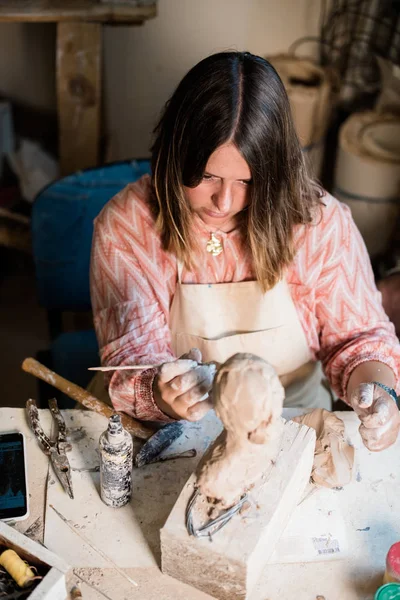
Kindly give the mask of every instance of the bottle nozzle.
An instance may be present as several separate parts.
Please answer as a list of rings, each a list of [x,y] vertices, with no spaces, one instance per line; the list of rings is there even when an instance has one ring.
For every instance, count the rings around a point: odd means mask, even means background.
[[[122,433],[123,429],[120,416],[121,415],[115,414],[110,417],[107,430],[110,435],[118,435]]]

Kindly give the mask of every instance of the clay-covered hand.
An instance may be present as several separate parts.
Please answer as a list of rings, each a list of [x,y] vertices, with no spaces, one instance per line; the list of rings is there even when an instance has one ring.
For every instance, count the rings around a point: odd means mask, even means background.
[[[195,348],[175,361],[165,363],[160,367],[153,384],[153,395],[156,403],[163,412],[172,418],[193,421],[199,420],[213,407],[209,395],[216,371],[216,365],[212,363],[208,364],[201,364],[202,356],[198,349]]]
[[[370,451],[380,451],[390,446],[396,441],[400,427],[400,413],[395,401],[386,391],[379,386],[373,383],[361,383],[352,393],[350,400],[351,405],[361,421],[359,431],[365,445]]]

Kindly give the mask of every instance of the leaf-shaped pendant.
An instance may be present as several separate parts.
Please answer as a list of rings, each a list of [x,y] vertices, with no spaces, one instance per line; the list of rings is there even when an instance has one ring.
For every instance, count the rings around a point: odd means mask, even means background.
[[[210,233],[210,238],[207,243],[206,248],[207,252],[211,253],[213,256],[217,256],[223,251],[223,247],[221,241],[216,237],[214,233]]]

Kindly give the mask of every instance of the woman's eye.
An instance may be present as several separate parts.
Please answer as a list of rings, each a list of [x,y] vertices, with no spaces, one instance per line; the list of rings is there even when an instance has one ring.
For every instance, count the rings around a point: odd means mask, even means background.
[[[211,180],[212,178],[212,176],[207,174],[204,174],[202,178],[202,179],[208,181],[206,180]]]

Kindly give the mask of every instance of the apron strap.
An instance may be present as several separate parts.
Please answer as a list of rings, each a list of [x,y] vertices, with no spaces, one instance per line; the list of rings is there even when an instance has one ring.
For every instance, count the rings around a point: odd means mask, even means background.
[[[177,267],[178,281],[180,285],[182,283],[181,279],[182,281],[183,263],[183,262],[178,259],[177,260]]]

